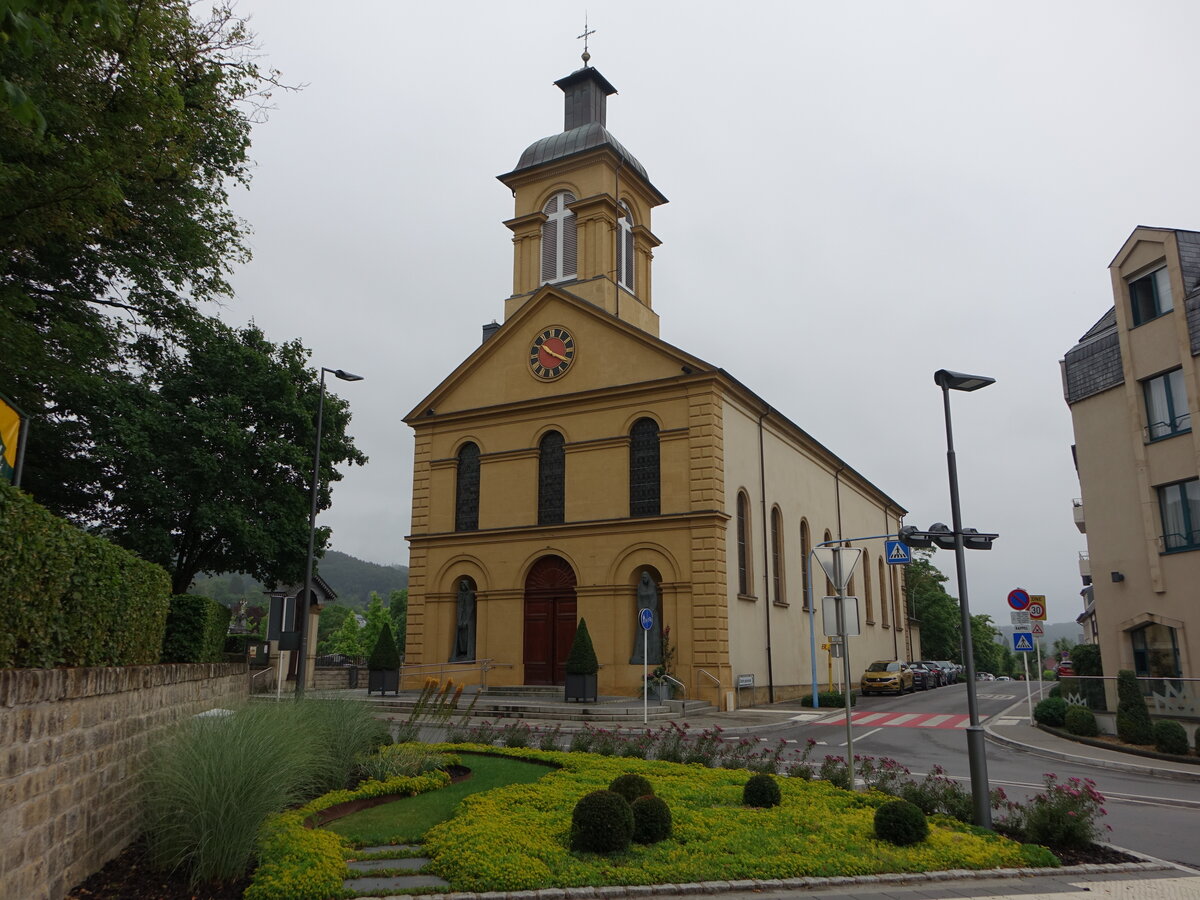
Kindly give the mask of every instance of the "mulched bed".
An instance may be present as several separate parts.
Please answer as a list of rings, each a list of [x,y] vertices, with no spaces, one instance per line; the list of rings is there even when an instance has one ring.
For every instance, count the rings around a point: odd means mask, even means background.
[[[150,868],[146,860],[146,845],[140,839],[70,892],[66,900],[240,900],[250,883],[249,873],[244,877],[225,884],[205,884],[194,890],[188,887],[186,876],[167,875]]]

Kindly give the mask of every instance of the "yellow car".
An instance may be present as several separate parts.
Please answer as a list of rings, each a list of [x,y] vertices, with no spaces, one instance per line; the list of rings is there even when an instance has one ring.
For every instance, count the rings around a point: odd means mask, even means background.
[[[894,692],[899,695],[907,691],[912,692],[914,688],[914,676],[907,663],[895,660],[891,661],[882,660],[871,663],[862,676],[860,682],[860,690],[861,694]]]

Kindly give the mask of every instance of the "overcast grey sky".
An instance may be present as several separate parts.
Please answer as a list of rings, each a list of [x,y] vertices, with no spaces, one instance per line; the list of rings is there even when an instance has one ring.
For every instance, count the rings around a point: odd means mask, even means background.
[[[1071,500],[1079,494],[1057,361],[1112,303],[1107,265],[1135,225],[1200,228],[1194,38],[1200,31],[1200,4],[1189,2],[590,2],[315,2],[311,0],[241,0],[269,63],[305,90],[275,97],[276,110],[253,133],[254,180],[233,206],[252,225],[254,260],[234,273],[235,296],[221,315],[235,325],[254,319],[276,342],[297,337],[314,350],[313,364],[358,371],[367,380],[333,387],[353,405],[352,433],[371,463],[348,471],[321,522],[333,528],[333,548],[379,563],[407,562],[413,442],[402,416],[479,344],[481,324],[500,319],[511,288],[510,194],[494,177],[512,169],[525,146],[562,128],[562,95],[552,82],[579,67],[585,7],[592,27],[592,62],[620,91],[608,104],[609,129],[639,159],[671,202],[655,211],[654,303],[664,339],[728,370],[906,507],[910,525],[950,520],[941,396],[931,377],[939,367],[993,376],[998,383],[977,393],[952,395],[964,524],[1002,534],[993,552],[968,555],[971,609],[1007,623],[1006,593],[1017,585],[1048,596],[1051,621],[1068,621],[1081,611],[1077,554],[1087,546],[1072,522]],[[940,552],[936,562],[953,583],[953,558]]]

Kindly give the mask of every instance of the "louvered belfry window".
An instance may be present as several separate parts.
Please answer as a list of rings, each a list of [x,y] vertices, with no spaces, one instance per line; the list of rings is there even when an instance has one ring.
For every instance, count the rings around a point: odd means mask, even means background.
[[[618,221],[617,244],[617,272],[619,284],[632,293],[635,289],[633,221],[628,205],[623,200],[620,205],[622,212],[622,216]]]
[[[551,431],[542,438],[539,445],[538,525],[560,524],[564,522],[565,480],[565,461],[564,438],[559,432]]]
[[[467,443],[459,450],[456,481],[455,531],[470,531],[478,529],[478,514],[480,490],[480,451],[475,443]]]
[[[575,214],[566,207],[577,198],[569,192],[560,192],[549,199],[541,211],[549,217],[542,227],[541,284],[575,278],[577,269],[577,234]]]
[[[653,420],[646,417],[636,421],[631,430],[630,455],[630,517],[660,515],[660,474],[658,424]]]

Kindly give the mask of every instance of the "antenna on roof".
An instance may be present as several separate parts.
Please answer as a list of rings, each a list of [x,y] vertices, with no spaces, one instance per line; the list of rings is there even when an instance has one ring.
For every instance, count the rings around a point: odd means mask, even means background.
[[[581,56],[585,67],[590,63],[591,56],[588,50],[588,36],[595,33],[595,29],[588,30],[587,15],[585,10],[585,29],[583,33],[576,38],[584,40],[584,50]]]

